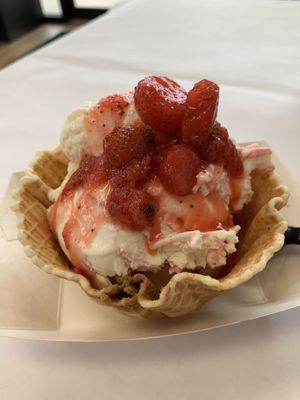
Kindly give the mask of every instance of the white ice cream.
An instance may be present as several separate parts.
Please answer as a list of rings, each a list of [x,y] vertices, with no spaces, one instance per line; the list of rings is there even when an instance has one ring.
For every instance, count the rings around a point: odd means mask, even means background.
[[[170,265],[171,269],[178,272],[184,269],[194,270],[197,267],[213,267],[225,265],[227,255],[235,251],[235,245],[238,241],[237,234],[239,227],[228,231],[219,231],[203,233],[196,231],[186,232],[172,235],[156,243],[157,253],[154,255],[149,253],[144,244],[144,235],[139,232],[126,231],[121,229],[116,229],[116,225],[108,223],[103,225],[97,234],[96,238],[90,247],[84,251],[84,256],[87,264],[98,272],[107,276],[127,274],[128,268],[133,270],[154,271],[160,269],[166,260]]]
[[[220,230],[203,233],[199,231],[193,231],[170,235],[161,240],[157,241],[153,247],[156,252],[155,254],[150,254],[145,245],[145,233],[141,232],[136,232],[124,229],[112,222],[108,222],[101,225],[94,239],[88,247],[82,249],[82,256],[84,263],[100,274],[105,276],[122,275],[128,273],[128,269],[146,271],[155,271],[161,268],[165,262],[169,263],[171,271],[179,272],[183,269],[193,270],[197,267],[203,267],[208,266],[212,268],[226,264],[226,259],[227,255],[235,252],[235,246],[238,242],[237,234],[240,228],[237,226],[230,230]],[[68,214],[64,213],[64,219],[60,221],[57,230],[57,234],[61,247],[70,259],[70,256],[63,240],[62,233],[65,224],[68,218]]]
[[[65,123],[61,134],[61,138],[60,142],[64,152],[71,161],[79,163],[80,159],[81,151],[83,145],[84,137],[84,121],[83,121],[85,113],[94,105],[92,102],[87,102],[79,107],[69,115]]]
[[[100,274],[106,276],[123,275],[128,273],[128,269],[135,270],[148,270],[155,271],[161,268],[165,262],[169,263],[171,271],[179,272],[184,269],[193,270],[197,267],[204,267],[208,266],[212,268],[225,265],[227,255],[236,251],[235,246],[238,242],[237,233],[241,227],[237,226],[229,230],[219,230],[208,232],[192,231],[180,233],[171,233],[164,235],[163,239],[156,241],[153,247],[153,251],[149,252],[145,244],[146,232],[136,232],[128,230],[110,220],[103,223],[95,234],[92,242],[87,247],[82,249],[82,256],[85,264]],[[84,124],[84,116],[86,112],[93,105],[90,103],[74,111],[67,120],[64,126],[61,138],[61,146],[70,160],[70,174],[77,166],[80,158],[81,148],[84,142],[85,129]],[[230,196],[230,187],[228,175],[221,166],[210,165],[204,172],[200,172],[197,177],[197,183],[193,189],[194,193],[199,192],[204,196],[217,189],[225,203],[228,207]],[[236,209],[241,209],[250,199],[252,195],[250,173],[256,168],[267,168],[270,164],[270,155],[265,152],[255,155],[257,148],[249,147],[241,149],[245,170],[245,179],[241,182],[242,191]],[[69,257],[62,235],[63,229],[69,215],[65,213],[63,218],[57,222],[57,235],[64,251]],[[132,101],[125,112],[125,121],[129,124],[131,117],[136,118],[136,113]],[[64,184],[51,196],[55,199]]]

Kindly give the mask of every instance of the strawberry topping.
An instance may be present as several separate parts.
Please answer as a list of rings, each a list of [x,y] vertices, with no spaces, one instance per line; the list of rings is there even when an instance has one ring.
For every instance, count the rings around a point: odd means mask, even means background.
[[[153,135],[151,129],[145,127],[130,125],[115,127],[110,133],[105,136],[103,144],[105,157],[112,166],[118,168],[123,166],[133,159],[140,159],[147,153],[150,148],[153,141]]]
[[[110,111],[111,112],[115,112],[122,116],[124,113],[125,108],[129,105],[128,101],[124,98],[124,96],[118,94],[114,94],[114,95],[109,96],[101,100],[98,105],[98,108],[106,109]]]
[[[65,197],[69,193],[74,191],[77,187],[85,185],[87,187],[96,186],[100,186],[107,181],[108,177],[107,170],[105,166],[105,161],[103,156],[95,156],[88,154],[86,154],[82,157],[79,168],[73,173],[68,181],[65,186],[62,192],[62,197]]]
[[[147,186],[150,181],[160,181],[166,191],[176,196],[184,196],[185,200],[195,195],[193,189],[197,183],[197,174],[209,164],[221,164],[226,168],[231,177],[238,178],[243,175],[243,163],[235,146],[229,138],[227,130],[215,121],[218,106],[219,88],[215,83],[205,80],[198,82],[187,94],[177,83],[168,78],[151,76],[140,81],[135,89],[134,96],[135,111],[131,109],[132,95],[114,95],[100,101],[90,114],[88,121],[95,134],[89,136],[92,149],[96,142],[99,151],[83,154],[79,168],[71,177],[63,189],[62,198],[75,190],[79,186],[84,186],[87,191],[92,191],[109,180],[108,188],[109,192],[105,205],[107,213],[116,221],[132,230],[142,230],[157,223],[161,212],[159,195],[148,192]],[[191,202],[194,213],[190,210],[191,222],[188,226],[196,229],[203,217],[202,210],[198,219],[194,216],[198,208]],[[65,230],[66,242],[73,237],[74,226],[69,224],[69,230]],[[97,141],[101,127],[101,145]],[[103,154],[97,157],[103,142]],[[84,151],[88,153],[91,149],[87,147]],[[222,221],[228,217],[222,215]],[[88,134],[92,133],[86,128]],[[218,202],[212,197],[214,203]],[[195,222],[195,226],[190,224]]]
[[[110,182],[113,186],[117,187],[128,186],[140,186],[144,184],[150,176],[153,170],[153,163],[151,154],[147,154],[146,156],[139,160],[134,160],[121,169],[109,169]]]
[[[119,188],[112,188],[107,200],[107,210],[113,219],[131,229],[140,230],[153,225],[155,215],[158,209],[158,205],[155,199],[145,191],[136,188],[123,187]]]
[[[219,96],[219,86],[212,82],[207,80],[202,80],[195,84],[193,88],[188,92],[186,104],[186,109],[182,125],[182,136],[184,143],[193,146],[199,146],[211,132],[214,124],[217,113]]]
[[[216,122],[216,123],[211,134],[206,137],[199,148],[197,149],[197,153],[200,159],[207,161],[209,163],[223,163],[224,160],[226,160],[228,152],[228,133],[226,129]]]
[[[243,164],[238,152],[234,144],[230,139],[226,128],[222,127],[218,122],[216,122],[212,131],[204,140],[200,146],[197,150],[197,153],[201,160],[203,160],[209,163],[218,163],[223,164],[228,171],[231,176],[240,177],[243,173]]]
[[[201,166],[200,160],[194,152],[190,148],[185,145],[179,144],[175,144],[163,150],[159,164],[158,173],[160,180],[166,189],[171,193],[181,196],[185,196],[190,194],[197,181],[196,176]]]
[[[130,95],[119,95],[115,95],[109,96],[101,100],[85,114],[84,121],[84,125],[86,134],[85,137],[85,152],[96,156],[101,155],[103,148],[103,140],[106,135],[111,132],[111,130],[118,126],[122,125],[126,114],[126,109],[129,107]]]
[[[166,77],[161,77],[149,76],[140,81],[135,89],[134,96],[135,106],[139,115],[145,124],[150,126],[153,129],[158,132],[156,136],[159,137],[159,132],[168,133],[173,140],[180,131],[185,110],[186,94],[185,90],[172,80]],[[163,142],[165,139],[165,135],[162,134],[163,138]]]

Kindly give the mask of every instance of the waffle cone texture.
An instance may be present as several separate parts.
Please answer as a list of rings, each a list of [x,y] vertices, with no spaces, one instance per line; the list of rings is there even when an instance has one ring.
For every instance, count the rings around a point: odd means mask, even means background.
[[[63,180],[67,172],[68,160],[60,147],[52,151],[43,151],[38,153],[21,180],[19,188],[14,193],[14,204],[13,208],[16,213],[19,238],[24,247],[26,255],[31,258],[34,264],[46,272],[77,283],[89,297],[100,304],[110,306],[128,315],[138,315],[145,318],[177,317],[193,312],[212,298],[247,281],[265,268],[268,261],[284,244],[284,233],[288,225],[279,212],[287,203],[289,192],[274,172],[255,172],[252,176],[252,185],[254,193],[251,201],[237,218],[236,222],[242,227],[239,237],[240,242],[234,267],[228,275],[221,279],[217,279],[197,273],[183,272],[173,275],[168,281],[160,279],[160,275],[138,273],[132,276],[108,278],[97,275],[97,289],[83,276],[73,271],[70,263],[60,248],[59,244],[50,230],[47,219],[47,210],[51,203],[48,195],[50,190],[57,188]]]

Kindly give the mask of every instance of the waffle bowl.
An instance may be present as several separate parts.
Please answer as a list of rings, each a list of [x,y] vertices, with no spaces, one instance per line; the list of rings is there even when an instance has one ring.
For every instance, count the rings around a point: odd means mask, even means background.
[[[15,202],[13,208],[16,213],[19,238],[24,247],[26,255],[31,258],[33,263],[46,272],[79,284],[83,291],[92,299],[98,303],[112,307],[127,315],[138,315],[145,318],[178,317],[192,312],[216,296],[245,282],[264,269],[269,259],[282,247],[287,224],[279,212],[287,203],[289,192],[274,172],[255,172],[252,176],[252,183],[254,195],[250,203],[237,218],[237,222],[242,228],[239,236],[240,240],[234,267],[228,275],[221,279],[216,279],[196,273],[184,272],[173,275],[168,281],[160,274],[153,276],[149,274],[139,273],[131,276],[107,278],[98,275],[96,284],[97,289],[83,276],[74,272],[70,263],[60,248],[48,225],[46,213],[51,203],[48,195],[51,190],[56,188],[60,185],[67,173],[68,161],[60,147],[52,151],[45,151],[39,152],[26,172],[14,194]]]

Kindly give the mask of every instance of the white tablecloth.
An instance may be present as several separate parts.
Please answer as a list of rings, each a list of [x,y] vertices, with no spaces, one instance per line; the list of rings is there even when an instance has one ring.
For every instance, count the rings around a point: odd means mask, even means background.
[[[141,77],[147,74],[166,74],[188,85],[193,81],[205,76],[220,83],[223,88],[241,86],[253,91],[267,90],[273,98],[286,94],[294,96],[291,102],[291,116],[299,109],[300,75],[300,2],[267,0],[255,1],[199,1],[145,0],[130,2],[62,39],[10,66],[0,72],[0,128],[1,146],[0,169],[0,194],[4,191],[11,173],[23,169],[37,149],[56,146],[64,118],[75,106],[88,99],[96,99],[110,92],[128,90]],[[207,399],[300,399],[300,310],[298,309],[240,325],[192,335],[149,341],[95,344],[40,343],[4,339],[0,339],[0,400],[26,399],[85,399],[93,396],[108,399],[151,399],[156,397],[167,399],[193,399],[197,397]],[[268,140],[294,175],[300,176],[299,162],[300,132],[291,132],[284,126],[280,126],[282,134],[266,132],[263,138]],[[234,132],[238,140],[253,140],[251,132]]]

